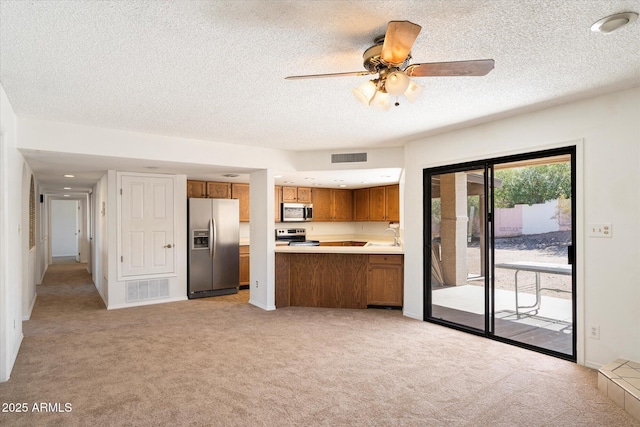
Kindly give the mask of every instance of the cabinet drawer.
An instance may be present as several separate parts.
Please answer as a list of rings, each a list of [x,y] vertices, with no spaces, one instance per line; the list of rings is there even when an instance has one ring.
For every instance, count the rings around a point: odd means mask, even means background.
[[[401,265],[403,262],[403,255],[385,255],[381,254],[379,255],[369,255],[369,264],[390,264]]]

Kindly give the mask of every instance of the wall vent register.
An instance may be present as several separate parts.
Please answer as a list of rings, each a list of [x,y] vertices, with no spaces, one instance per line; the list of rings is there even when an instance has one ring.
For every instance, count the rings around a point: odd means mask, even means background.
[[[361,153],[355,153],[331,154],[331,163],[348,163],[367,162],[367,152]]]

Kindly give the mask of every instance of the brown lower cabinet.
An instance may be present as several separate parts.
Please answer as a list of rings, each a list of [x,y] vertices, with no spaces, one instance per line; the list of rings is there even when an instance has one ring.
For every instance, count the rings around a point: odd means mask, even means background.
[[[368,266],[367,291],[367,305],[403,307],[403,257],[399,255],[369,255]]]
[[[296,306],[338,308],[365,308],[369,305],[402,307],[403,277],[403,255],[332,254],[328,253],[275,253],[275,302],[277,308]]]
[[[239,284],[242,286],[250,284],[250,259],[249,254],[250,250],[250,246],[245,245],[241,245],[239,248],[240,257],[239,268],[240,268],[239,275]]]

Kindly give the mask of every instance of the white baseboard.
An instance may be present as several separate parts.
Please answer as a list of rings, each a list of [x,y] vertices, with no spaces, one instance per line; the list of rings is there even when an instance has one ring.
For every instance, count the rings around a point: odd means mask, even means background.
[[[40,278],[38,285],[40,285],[42,284],[46,273],[50,264],[47,264],[44,269]]]
[[[171,298],[150,300],[139,302],[126,304],[118,304],[108,305],[107,308],[108,310],[126,308],[151,305],[180,301],[184,301],[188,299],[186,295],[182,297],[177,297]]]
[[[276,310],[276,309],[275,305],[271,306],[268,306],[254,300],[251,300],[250,298],[249,303],[266,311],[271,311]]]
[[[14,345],[14,352],[10,356],[9,362],[6,366],[8,371],[2,375],[6,375],[6,378],[0,378],[0,382],[5,382],[9,380],[12,370],[17,359],[18,355],[24,336],[22,333],[20,333]]]
[[[605,364],[592,361],[585,361],[584,367],[585,366],[589,368],[597,370],[601,368]]]
[[[406,317],[408,317],[413,319],[422,321],[424,320],[422,314],[418,314],[409,312],[407,311],[403,311],[403,315]]]
[[[37,295],[35,292],[28,311],[26,314],[23,314],[23,321],[25,321],[29,320],[31,315],[36,301]]]

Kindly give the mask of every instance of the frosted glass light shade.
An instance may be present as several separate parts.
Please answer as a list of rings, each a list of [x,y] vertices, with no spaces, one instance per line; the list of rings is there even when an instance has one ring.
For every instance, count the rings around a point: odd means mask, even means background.
[[[377,91],[376,85],[372,81],[368,81],[358,87],[353,89],[352,92],[358,101],[367,106],[370,105]]]
[[[409,102],[413,103],[422,92],[424,89],[424,87],[418,84],[411,80],[404,94],[405,96],[409,101]]]
[[[399,71],[395,71],[388,75],[385,81],[385,88],[386,92],[390,94],[395,96],[399,96],[403,94],[407,89],[410,83],[410,79],[403,72]]]
[[[372,101],[370,105],[376,109],[382,111],[388,111],[391,105],[390,98],[390,94],[378,91]]]

